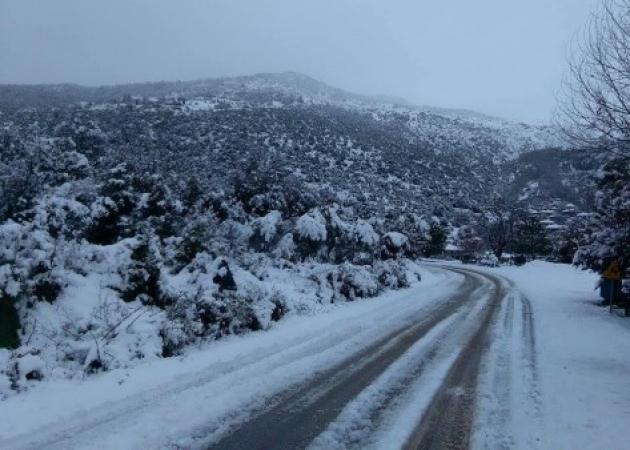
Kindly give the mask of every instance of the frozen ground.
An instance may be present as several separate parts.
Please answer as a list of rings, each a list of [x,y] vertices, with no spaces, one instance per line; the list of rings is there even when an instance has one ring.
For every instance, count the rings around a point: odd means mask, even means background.
[[[483,269],[457,265],[453,268],[491,273],[495,278],[443,270],[430,264],[423,271],[423,281],[404,291],[390,292],[377,298],[350,303],[310,317],[289,317],[267,331],[226,339],[188,352],[184,357],[152,361],[129,370],[116,370],[81,381],[49,381],[0,403],[0,448],[195,448],[230,441],[229,435],[242,428],[263,434],[267,423],[300,424],[297,419],[306,414],[304,437],[319,419],[323,421],[312,448],[393,448],[427,442],[427,429],[437,436],[470,425],[470,443],[476,448],[630,449],[630,391],[628,384],[630,365],[630,321],[596,306],[595,275],[562,265],[534,262],[522,267]],[[323,412],[320,419],[310,413],[321,408]],[[254,434],[247,442],[257,444]]]

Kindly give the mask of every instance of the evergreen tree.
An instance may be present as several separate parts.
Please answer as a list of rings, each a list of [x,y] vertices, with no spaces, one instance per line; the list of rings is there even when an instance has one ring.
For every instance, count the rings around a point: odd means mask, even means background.
[[[585,235],[583,244],[579,246],[576,258],[576,263],[600,272],[604,259],[617,259],[626,275],[630,277],[630,158],[617,158],[610,161],[605,165],[600,173],[598,181],[598,192],[596,198],[596,212],[590,222],[590,226]]]
[[[445,248],[446,240],[447,236],[445,231],[443,227],[435,220],[431,225],[429,231],[429,238],[425,252],[425,256],[429,257],[438,255],[442,254]]]
[[[527,213],[522,211],[515,220],[514,225],[513,237],[511,245],[511,251],[517,254],[523,255],[529,258],[547,255],[551,252],[551,245],[546,236],[545,230],[539,220],[535,217]]]

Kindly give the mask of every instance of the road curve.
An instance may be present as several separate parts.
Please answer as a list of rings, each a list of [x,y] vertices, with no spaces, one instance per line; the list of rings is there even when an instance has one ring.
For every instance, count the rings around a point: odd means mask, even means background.
[[[432,399],[420,422],[405,445],[408,449],[453,448],[465,448],[469,446],[475,401],[475,391],[481,358],[487,343],[487,334],[505,294],[504,285],[499,278],[469,269],[441,267],[458,273],[465,278],[456,293],[443,300],[438,307],[425,317],[419,317],[417,323],[409,328],[397,331],[379,340],[364,350],[319,375],[307,383],[277,397],[269,408],[262,411],[208,448],[213,449],[292,449],[312,447],[319,448],[330,446],[325,444],[313,445],[313,441],[336,421],[346,406],[368,387],[396,361],[440,323],[457,314],[461,316],[457,329],[467,329],[466,342]],[[441,348],[442,342],[429,347],[418,366],[429,366]],[[338,443],[339,448],[362,448],[366,443],[359,440]],[[385,411],[377,411],[370,418],[376,425]],[[405,388],[392,389],[391,397],[405,395]],[[479,308],[475,321],[466,320],[475,306]],[[422,369],[413,374],[422,379]],[[395,399],[385,398],[385,404]]]
[[[462,273],[471,272],[484,277],[492,282],[495,288],[490,300],[476,331],[466,345],[449,371],[447,376],[434,397],[427,412],[418,426],[411,435],[405,447],[409,449],[460,449],[469,447],[474,416],[477,381],[481,360],[488,343],[488,333],[493,321],[498,312],[501,301],[507,294],[500,278],[468,269],[460,271]]]
[[[420,283],[417,288],[390,294],[387,299],[369,301],[322,318],[303,321],[305,327],[272,331],[256,339],[256,346],[236,340],[181,375],[119,399],[64,415],[62,398],[52,406],[52,419],[29,431],[0,437],[0,449],[166,448],[171,449],[280,449],[447,448],[468,448],[474,442],[475,416],[483,418],[482,424],[491,424],[491,434],[479,446],[492,448],[495,441],[510,442],[511,436],[505,432],[508,416],[491,405],[485,416],[475,409],[477,388],[488,380],[478,376],[489,355],[508,361],[512,350],[500,333],[520,339],[524,366],[510,372],[527,373],[528,392],[534,393],[527,414],[536,415],[538,406],[535,345],[533,339],[533,317],[530,305],[506,280],[463,267],[429,265],[429,271],[449,271],[434,278],[442,284]],[[510,371],[496,374],[494,398],[509,399]],[[484,352],[490,341],[504,345],[496,352]],[[503,366],[490,362],[495,371]]]

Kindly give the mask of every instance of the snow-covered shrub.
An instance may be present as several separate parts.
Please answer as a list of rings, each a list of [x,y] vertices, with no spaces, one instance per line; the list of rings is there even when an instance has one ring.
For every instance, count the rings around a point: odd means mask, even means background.
[[[368,222],[358,218],[349,231],[349,241],[347,245],[345,254],[347,255],[349,261],[359,265],[371,264],[374,260],[377,252],[380,236],[375,231],[372,225]]]
[[[410,283],[407,277],[407,270],[403,263],[395,260],[384,260],[375,262],[374,267],[374,271],[380,286],[386,288],[399,289],[409,287]]]
[[[35,382],[40,381],[45,378],[45,362],[39,355],[39,351],[27,347],[19,351],[14,352],[6,359],[4,372],[6,378],[4,382],[9,384],[10,388],[16,390],[23,390]]]
[[[388,232],[381,238],[381,259],[395,259],[404,256],[409,250],[409,240],[404,234],[397,232]]]
[[[180,223],[184,207],[181,202],[177,200],[163,179],[159,176],[154,175],[145,179],[134,179],[134,189],[141,193],[140,197],[141,201],[137,204],[135,214],[139,214],[139,221],[146,221],[160,238],[165,238],[174,234],[181,227]]]
[[[306,214],[302,215],[296,222],[295,228],[298,238],[315,242],[322,242],[326,240],[327,236],[326,225],[325,220],[318,208]]]
[[[327,228],[327,261],[339,264],[346,262],[350,262],[356,264],[370,264],[373,258],[375,245],[378,241],[378,236],[368,222],[360,220],[355,220],[353,211],[349,208],[340,208],[337,204],[324,209],[324,216],[326,220]]]
[[[329,281],[338,297],[344,298],[348,300],[354,300],[358,298],[370,297],[376,295],[379,291],[379,287],[377,279],[367,266],[357,266],[347,263],[338,266],[334,271],[329,274]]]
[[[479,265],[491,267],[495,267],[499,266],[499,260],[494,253],[490,252],[486,252],[486,253],[482,255],[478,262]]]
[[[211,253],[218,255],[224,255],[233,257],[243,253],[247,250],[249,240],[252,234],[252,229],[250,224],[229,218],[220,223],[217,229],[215,237],[211,244]]]
[[[2,252],[0,256],[0,297],[16,300],[23,298],[44,301],[51,303],[55,301],[62,288],[64,282],[62,269],[63,263],[58,247],[64,244],[50,237],[47,231],[40,230],[33,224],[20,225],[10,222],[0,226],[0,248]]]
[[[51,195],[47,195],[43,199],[39,200],[33,209],[31,221],[38,229],[45,230],[53,239],[62,238],[68,240],[79,237],[83,232],[88,223],[88,218],[90,211],[87,206],[74,198],[87,193],[81,191],[77,192],[72,192],[72,185],[65,185]]]
[[[165,258],[175,272],[179,271],[185,266],[192,262],[199,253],[210,251],[218,229],[218,220],[213,213],[204,213],[196,216],[182,229],[179,236],[175,236],[165,239]]]
[[[60,156],[56,158],[56,163],[55,172],[58,184],[86,178],[91,173],[91,167],[87,158],[84,154],[73,150],[62,152]]]
[[[385,224],[385,229],[390,230],[396,230],[407,237],[408,241],[408,248],[405,253],[407,256],[414,257],[425,254],[429,251],[431,236],[430,234],[431,228],[427,220],[422,216],[409,212],[405,212],[387,220]],[[433,250],[437,252],[440,250],[436,248]]]
[[[217,339],[223,336],[257,330],[268,327],[271,321],[279,320],[287,311],[286,300],[276,291],[269,292],[263,283],[247,271],[239,269],[233,275],[227,262],[223,258],[212,259],[208,254],[200,254],[191,265],[170,280],[169,285],[174,302],[166,307],[167,320],[163,324],[160,334],[163,341],[162,355],[169,356],[178,353],[185,346],[203,339]],[[232,284],[228,290],[217,278],[225,280],[228,276]]]
[[[358,243],[371,247],[376,246],[379,241],[379,236],[374,230],[373,226],[368,222],[362,219],[358,219],[353,228],[353,233]]]
[[[290,261],[295,258],[296,246],[293,234],[291,233],[286,233],[280,240],[276,246],[272,253],[276,258],[282,258]]]
[[[85,237],[89,242],[102,245],[112,244],[126,237],[130,237],[133,233],[130,227],[131,223],[130,216],[135,206],[139,204],[140,198],[134,190],[132,176],[127,165],[121,164],[110,170],[106,175],[106,179],[102,184],[99,191],[99,195],[90,206],[91,214],[91,222],[85,233]]]
[[[277,155],[266,153],[260,149],[251,149],[232,179],[233,195],[241,204],[246,211],[256,216],[264,216],[275,210],[280,211],[284,217],[296,217],[302,215],[319,204],[317,194],[299,178],[289,171],[286,162]]]
[[[328,236],[325,220],[319,209],[314,209],[298,218],[295,225],[294,239],[297,247],[297,251],[301,258],[315,257],[319,251],[323,248],[325,242]]]
[[[260,251],[267,251],[271,249],[276,240],[282,221],[282,216],[280,211],[274,210],[264,216],[256,218],[252,221],[251,226],[253,231],[249,241],[250,246],[254,249]]]
[[[122,281],[120,289],[121,297],[125,302],[139,301],[147,305],[153,305],[162,306],[169,301],[163,294],[160,287],[161,271],[163,264],[161,250],[159,240],[147,231],[147,234],[141,236],[137,239],[129,241],[133,246],[130,257],[130,264],[119,269]]]

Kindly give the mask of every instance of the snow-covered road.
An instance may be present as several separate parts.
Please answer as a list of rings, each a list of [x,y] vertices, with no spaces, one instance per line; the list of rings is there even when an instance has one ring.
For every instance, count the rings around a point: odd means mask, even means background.
[[[269,332],[216,344],[215,348],[180,361],[152,364],[118,376],[117,386],[112,384],[113,373],[94,382],[43,391],[37,401],[32,401],[35,393],[6,402],[0,427],[0,448],[184,448],[213,446],[217,448],[311,448],[394,447],[405,445],[440,446],[447,440],[459,446],[468,442],[471,430],[478,370],[492,319],[510,293],[506,283],[497,278],[461,269],[449,270],[428,267],[424,281],[413,288],[309,318],[297,318]]]
[[[549,389],[557,382],[551,367],[555,362],[567,366],[551,346],[536,341],[556,334],[554,328],[570,330],[561,315],[543,317],[544,330],[540,329],[537,313],[551,308],[543,295],[544,283],[528,284],[534,277],[525,269],[483,271],[465,266],[426,265],[422,282],[404,291],[390,292],[380,297],[346,305],[312,317],[290,317],[271,330],[223,340],[182,357],[151,362],[128,371],[113,371],[83,382],[59,381],[46,383],[26,393],[0,403],[0,449],[73,448],[123,449],[132,448],[275,448],[345,449],[350,448],[552,448],[571,448],[573,425],[582,416],[574,411],[563,411],[570,402]],[[551,418],[568,427],[563,435],[554,434]],[[564,347],[573,358],[581,351],[566,342]],[[544,273],[554,266],[530,266]],[[537,300],[534,307],[523,291]],[[584,440],[593,449],[595,440]],[[558,302],[552,307],[566,311]]]

